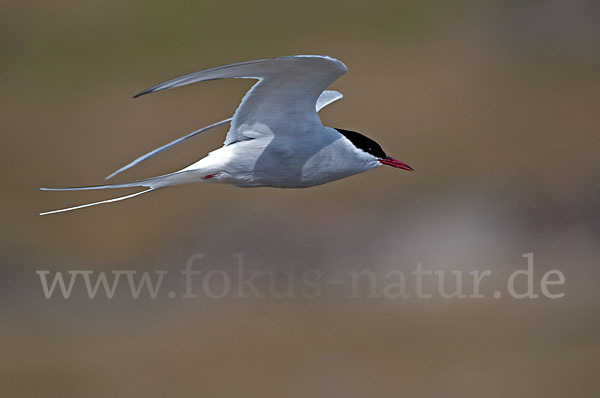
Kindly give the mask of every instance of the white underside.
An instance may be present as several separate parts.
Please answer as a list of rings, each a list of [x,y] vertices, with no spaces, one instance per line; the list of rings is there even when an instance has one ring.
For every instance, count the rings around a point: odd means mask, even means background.
[[[357,148],[348,140],[334,129],[320,126],[313,132],[307,132],[297,135],[297,139],[290,143],[286,140],[277,140],[277,135],[256,133],[255,138],[226,146],[212,152],[206,157],[182,170],[195,172],[199,181],[216,182],[229,184],[240,187],[264,187],[297,188],[308,187],[323,184],[366,171],[381,165],[377,158]],[[253,135],[249,132],[245,135]]]

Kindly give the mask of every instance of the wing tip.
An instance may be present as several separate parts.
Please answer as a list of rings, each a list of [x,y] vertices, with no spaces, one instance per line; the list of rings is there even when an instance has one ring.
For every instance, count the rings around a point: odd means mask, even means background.
[[[134,95],[133,96],[134,99],[150,93],[153,93],[157,91],[159,91],[163,88],[161,88],[162,84],[159,84],[159,85],[151,87],[140,92]]]
[[[151,89],[147,89],[132,96],[133,99],[140,97],[151,92]]]
[[[110,174],[103,179],[106,181],[121,173],[123,170],[124,172],[123,168],[120,169]]]

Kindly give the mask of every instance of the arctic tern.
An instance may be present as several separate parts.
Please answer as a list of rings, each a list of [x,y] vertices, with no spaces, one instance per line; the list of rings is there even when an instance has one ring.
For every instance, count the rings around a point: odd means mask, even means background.
[[[388,156],[375,141],[357,132],[323,126],[317,113],[324,107],[342,98],[342,93],[325,89],[347,71],[347,67],[336,58],[314,55],[300,55],[244,62],[208,69],[176,78],[143,91],[133,97],[203,81],[230,78],[258,79],[246,94],[232,117],[200,129],[140,157],[107,177],[108,179],[151,157],[211,128],[228,123],[230,127],[223,146],[191,165],[173,173],[127,183],[70,188],[40,188],[44,190],[59,191],[144,187],[148,189],[125,196],[39,214],[44,215],[72,210],[127,199],[165,187],[194,182],[224,183],[239,187],[260,187],[301,188],[319,185],[367,171],[378,166],[385,165],[409,171],[414,170],[405,163]]]

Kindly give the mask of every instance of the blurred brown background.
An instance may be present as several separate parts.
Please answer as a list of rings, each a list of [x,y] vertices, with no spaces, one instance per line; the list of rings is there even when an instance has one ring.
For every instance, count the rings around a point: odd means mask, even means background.
[[[416,397],[597,397],[600,348],[599,260],[600,208],[599,194],[600,6],[596,1],[270,1],[43,1],[2,0],[0,18],[2,221],[0,301],[0,395],[30,397],[234,396],[329,397],[407,396]],[[414,174],[385,167],[324,186],[304,190],[242,189],[216,185],[186,185],[115,204],[39,218],[38,212],[111,197],[117,192],[40,192],[38,187],[93,185],[135,157],[199,127],[230,116],[251,82],[242,80],[209,82],[132,100],[130,95],[164,80],[197,70],[239,61],[295,54],[327,54],[346,62],[350,72],[332,86],[346,97],[321,113],[325,125],[356,130],[376,139],[388,153],[415,167]],[[181,270],[190,256],[200,252],[213,269],[232,269],[235,253],[243,253],[249,267],[282,270],[318,269],[330,276],[348,270],[414,270],[417,262],[432,270],[494,270],[493,285],[503,286],[505,275],[526,265],[521,254],[535,252],[536,281],[549,268],[565,274],[564,299],[403,300],[352,299],[331,291],[316,299],[182,300],[131,298],[122,292],[113,300],[89,299],[78,289],[71,299],[45,299],[35,270]],[[184,168],[223,143],[225,127],[157,157],[117,178],[122,182]]]

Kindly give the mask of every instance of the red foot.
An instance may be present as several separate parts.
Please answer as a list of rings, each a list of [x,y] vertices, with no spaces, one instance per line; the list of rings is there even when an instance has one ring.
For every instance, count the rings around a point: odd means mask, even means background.
[[[203,177],[203,179],[208,179],[218,176],[218,173],[213,173],[215,174],[209,174]]]

